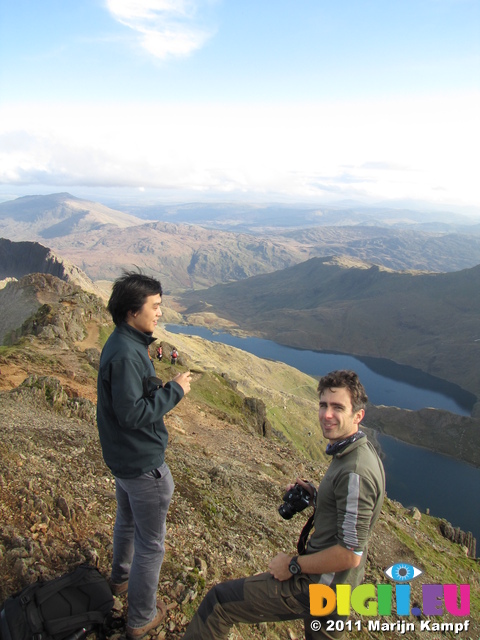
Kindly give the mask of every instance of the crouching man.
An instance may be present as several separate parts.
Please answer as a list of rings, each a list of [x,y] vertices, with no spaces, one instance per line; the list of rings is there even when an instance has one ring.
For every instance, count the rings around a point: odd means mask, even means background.
[[[305,526],[297,546],[298,554],[278,553],[270,562],[267,572],[250,577],[227,581],[213,587],[201,603],[184,636],[184,640],[214,640],[227,639],[232,625],[242,623],[276,622],[304,618],[306,640],[340,638],[344,633],[330,630],[329,620],[343,619],[335,612],[326,618],[320,618],[321,630],[312,630],[310,610],[309,585],[321,583],[335,589],[335,584],[349,584],[354,589],[363,579],[369,536],[380,514],[385,494],[385,476],[382,463],[373,447],[359,427],[365,413],[365,405],[368,399],[356,373],[351,371],[334,371],[320,379],[318,387],[319,397],[319,419],[324,437],[329,441],[326,452],[333,458],[316,492],[311,484],[297,478],[296,483],[308,491],[314,512]],[[287,487],[287,491],[293,488],[292,484]]]

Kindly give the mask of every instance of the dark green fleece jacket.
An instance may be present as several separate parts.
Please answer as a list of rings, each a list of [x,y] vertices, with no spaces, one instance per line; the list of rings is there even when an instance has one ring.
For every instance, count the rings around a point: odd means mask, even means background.
[[[164,415],[179,403],[184,394],[182,387],[176,382],[172,381],[157,389],[153,379],[156,374],[148,352],[148,347],[154,340],[153,336],[138,331],[125,322],[116,327],[104,346],[101,356],[97,387],[97,421],[103,454],[106,463],[114,475],[120,478],[135,478],[156,468],[163,464],[168,435],[163,419]]]

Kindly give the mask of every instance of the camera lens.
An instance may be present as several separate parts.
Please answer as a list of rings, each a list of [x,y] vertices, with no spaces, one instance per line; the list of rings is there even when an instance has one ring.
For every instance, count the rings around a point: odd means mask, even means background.
[[[309,505],[310,495],[304,488],[297,484],[290,490],[288,490],[283,497],[284,502],[278,509],[281,517],[288,520],[292,518],[294,514],[303,510]]]

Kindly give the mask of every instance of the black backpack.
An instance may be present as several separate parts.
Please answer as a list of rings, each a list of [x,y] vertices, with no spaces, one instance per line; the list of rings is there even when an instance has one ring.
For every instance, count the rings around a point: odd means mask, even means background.
[[[113,607],[113,597],[108,583],[95,567],[88,565],[81,565],[71,573],[49,581],[31,584],[5,601],[0,612],[0,640],[62,640],[80,638],[92,630],[101,631],[108,615]]]

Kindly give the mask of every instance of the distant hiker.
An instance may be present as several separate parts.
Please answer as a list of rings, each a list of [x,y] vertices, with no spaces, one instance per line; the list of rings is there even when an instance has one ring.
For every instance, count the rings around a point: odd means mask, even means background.
[[[310,592],[316,587],[329,587],[334,595],[337,584],[353,590],[363,579],[369,538],[373,527],[380,516],[385,490],[385,476],[382,463],[375,450],[359,427],[365,413],[364,407],[368,399],[355,371],[334,371],[321,378],[318,385],[319,401],[319,420],[323,435],[329,442],[326,451],[332,460],[317,490],[312,484],[299,478],[287,486],[283,504],[278,511],[286,520],[311,505],[315,510],[303,528],[297,546],[297,554],[279,552],[271,559],[266,572],[217,584],[205,596],[184,635],[184,640],[219,640],[228,638],[232,625],[239,623],[251,624],[299,619],[304,619],[305,640],[331,640],[342,637],[347,617],[330,608],[327,616],[310,616]]]
[[[154,340],[152,334],[161,315],[160,309],[162,290],[160,282],[139,272],[125,272],[114,284],[107,307],[116,326],[106,343],[101,355],[97,387],[97,422],[104,458],[116,479],[117,509],[113,535],[113,559],[111,577],[111,589],[115,596],[128,592],[128,620],[126,635],[128,640],[138,640],[160,624],[166,613],[166,606],[157,597],[159,575],[164,555],[165,521],[175,485],[165,459],[168,434],[162,417],[177,405],[190,390],[190,372],[180,373],[170,382],[161,385],[149,356],[148,347]]]
[[[175,347],[173,347],[171,354],[171,363],[172,365],[176,365],[178,357],[178,353]]]
[[[163,350],[161,344],[157,349],[156,354],[157,360],[161,361],[163,357]]]

